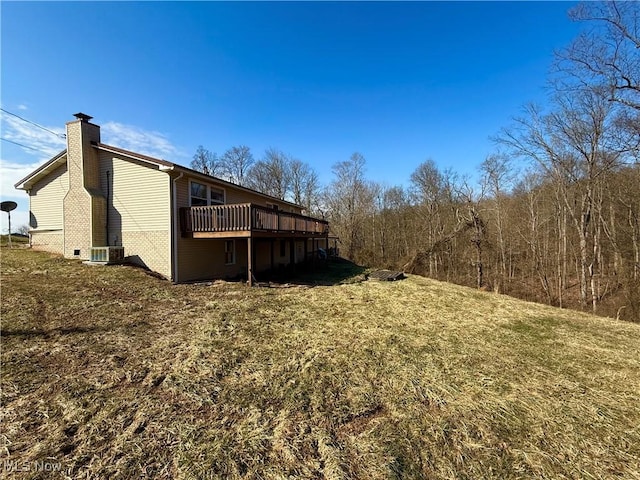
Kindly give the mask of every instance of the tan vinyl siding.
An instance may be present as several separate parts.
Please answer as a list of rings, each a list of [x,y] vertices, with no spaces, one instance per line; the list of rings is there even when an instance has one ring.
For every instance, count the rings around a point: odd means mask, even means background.
[[[170,178],[166,173],[132,160],[119,158],[113,154],[106,152],[102,152],[100,158],[100,168],[101,190],[105,197],[109,197],[109,230],[114,232],[125,231],[133,232],[138,231],[147,231],[168,230],[170,226]]]
[[[255,258],[254,269],[256,273],[262,272],[271,269],[271,247],[270,245],[271,239],[254,239]],[[276,258],[275,252],[277,247],[277,242],[274,241],[274,267],[277,265],[275,260]]]
[[[30,226],[36,230],[63,230],[63,199],[69,188],[69,179],[66,164],[61,166],[52,172],[33,186],[30,192],[30,207],[31,211]]]
[[[182,282],[220,278],[246,278],[247,272],[247,239],[235,238],[236,260],[235,265],[225,265],[224,239],[182,238],[179,232],[178,237],[178,280]],[[242,203],[251,203],[266,207],[268,203],[277,204],[283,211],[301,211],[279,200],[271,200],[263,196],[217,182],[213,179],[209,181],[186,174],[176,182],[177,186],[177,204],[178,208],[190,206],[190,181],[206,184],[225,190],[225,204]],[[254,272],[258,273],[271,267],[270,247],[268,241],[254,239],[255,259]],[[289,263],[289,247],[287,244],[287,257],[279,258],[279,244],[277,240],[274,244],[274,266]]]
[[[213,179],[209,181],[187,175],[184,175],[177,183],[178,192],[177,193],[179,207],[190,207],[190,196],[189,185],[191,180],[202,184],[206,184],[212,186],[225,190],[225,204],[246,203],[251,203],[266,207],[270,204],[277,204],[279,208],[285,211],[290,212],[300,213],[301,209],[275,199],[273,200],[259,194],[245,191],[241,189],[226,185]]]
[[[145,163],[119,157],[112,153],[102,151],[100,155],[100,188],[107,200],[108,210],[108,245],[123,245],[126,257],[167,277],[171,277],[171,244],[170,240],[171,214],[170,176]]]
[[[183,282],[221,278],[225,279],[246,278],[247,266],[247,240],[242,238],[233,239],[236,253],[235,264],[225,265],[225,239],[199,239],[179,238],[179,248],[180,252],[178,280]]]
[[[260,195],[236,189],[230,189],[227,190],[227,203],[251,203],[266,207],[271,206],[267,204],[274,204],[278,205],[278,208],[287,212],[291,212],[300,213],[300,210],[285,203],[274,200],[268,199]]]

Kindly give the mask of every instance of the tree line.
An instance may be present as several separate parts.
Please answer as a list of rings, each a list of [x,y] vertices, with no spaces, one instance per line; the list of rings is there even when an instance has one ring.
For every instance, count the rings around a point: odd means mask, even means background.
[[[306,211],[315,213],[319,212],[320,184],[318,174],[310,165],[275,148],[268,148],[261,159],[256,161],[249,147],[243,145],[231,147],[220,156],[202,146],[198,147],[190,166],[198,171],[227,180],[233,183],[253,189],[283,200],[288,200],[304,207]]]
[[[451,170],[440,170],[432,159],[426,160],[413,171],[407,186],[389,186],[366,178],[366,159],[359,153],[333,165],[333,181],[321,188],[317,174],[308,164],[271,148],[256,162],[247,147],[232,147],[219,158],[200,146],[191,165],[197,169],[303,205],[309,213],[326,217],[340,240],[341,254],[356,262],[372,266],[394,268],[558,306],[585,309],[623,319],[640,321],[640,5],[635,2],[586,2],[569,11],[573,19],[588,26],[572,44],[557,53],[549,80],[549,95],[545,107],[527,105],[520,116],[494,136],[496,150],[479,165],[480,181],[474,183]]]

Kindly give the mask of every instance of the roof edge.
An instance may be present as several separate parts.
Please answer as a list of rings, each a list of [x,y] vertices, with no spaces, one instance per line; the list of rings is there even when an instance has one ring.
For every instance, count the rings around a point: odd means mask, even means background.
[[[161,170],[178,170],[188,174],[197,176],[210,181],[214,181],[228,187],[236,188],[246,192],[258,195],[267,199],[283,203],[297,208],[304,209],[304,207],[295,203],[275,197],[253,189],[230,182],[214,176],[209,175],[187,167],[160,159],[106,144],[98,143],[96,147],[102,150],[120,154],[149,163],[155,164],[161,167],[166,167]]]
[[[239,189],[243,191],[263,197],[267,199],[283,203],[297,208],[304,209],[304,207],[295,203],[275,197],[253,189],[227,181],[218,177],[215,177],[181,165],[174,164],[174,168],[183,172],[216,182],[226,186]]]
[[[44,173],[50,166],[54,164],[62,158],[67,152],[66,148],[59,153],[43,164],[28,175],[14,184],[14,188],[22,190],[27,190],[27,187],[24,185],[35,177],[39,176],[39,174]]]
[[[149,156],[117,147],[101,143],[93,145],[100,150],[102,150],[120,154],[149,163],[155,164],[159,166],[168,167],[173,167],[174,164],[165,160]]]
[[[178,164],[146,155],[124,149],[101,143],[95,143],[94,147],[101,150],[122,155],[148,163],[156,165],[166,172],[176,170],[211,181],[246,192],[257,195],[269,200],[280,202],[293,207],[304,209],[304,207],[295,203],[266,194],[262,192],[221,179]],[[65,149],[15,184],[14,188],[22,190],[27,190],[26,184],[41,174],[45,173],[49,167],[57,162],[67,153],[67,149]]]

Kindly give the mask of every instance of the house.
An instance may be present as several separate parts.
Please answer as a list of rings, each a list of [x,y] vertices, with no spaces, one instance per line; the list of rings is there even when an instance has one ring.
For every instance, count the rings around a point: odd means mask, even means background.
[[[148,268],[175,282],[183,282],[220,278],[247,278],[250,282],[260,272],[301,262],[319,249],[327,247],[328,222],[303,215],[301,206],[169,162],[101,143],[99,126],[90,122],[92,117],[79,113],[66,126],[67,148],[16,184],[16,188],[24,190],[29,194],[31,244],[33,248],[62,254],[68,258],[94,260],[119,255]]]

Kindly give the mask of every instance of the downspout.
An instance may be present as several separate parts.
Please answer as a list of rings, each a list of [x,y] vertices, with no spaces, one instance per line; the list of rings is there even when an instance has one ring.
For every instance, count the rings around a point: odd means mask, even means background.
[[[31,189],[29,188],[30,189],[25,189],[29,199],[29,233],[28,231],[29,239],[29,246],[30,250],[33,246],[32,237],[31,229],[32,231],[31,218],[32,214],[31,203]],[[63,246],[64,244],[64,237],[63,239]],[[64,236],[64,232],[63,230],[63,234]]]
[[[109,237],[109,221],[110,199],[110,172],[108,169],[106,172],[107,185],[106,186],[107,193],[106,191],[106,221],[105,230],[106,236],[105,240],[106,246],[110,246]]]
[[[179,219],[179,213],[177,203],[177,181],[183,178],[184,172],[180,172],[179,176],[178,176],[173,179],[173,207],[174,211],[173,220],[173,262],[173,282],[178,284],[178,241]]]

